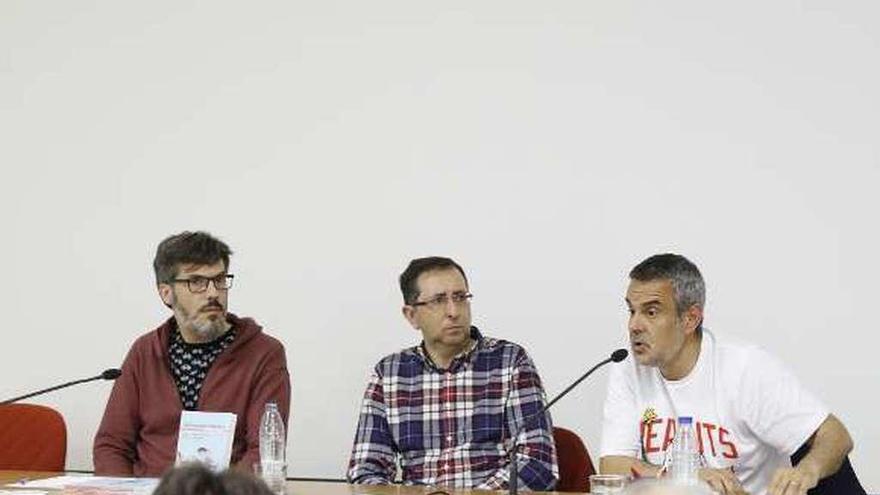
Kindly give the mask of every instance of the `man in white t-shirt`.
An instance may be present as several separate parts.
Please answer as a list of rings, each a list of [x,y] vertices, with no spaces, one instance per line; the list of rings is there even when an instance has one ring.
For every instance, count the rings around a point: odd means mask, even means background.
[[[722,494],[760,494],[783,495],[802,494],[839,469],[853,445],[845,426],[776,359],[754,346],[723,340],[702,327],[706,288],[698,268],[681,255],[663,254],[648,258],[631,270],[626,299],[630,314],[628,330],[633,358],[612,368],[604,410],[600,472],[653,477],[660,473],[666,448],[671,444],[677,416],[693,416],[698,445],[708,466],[700,470],[700,478]],[[796,466],[791,467],[790,456],[805,444],[808,451]]]

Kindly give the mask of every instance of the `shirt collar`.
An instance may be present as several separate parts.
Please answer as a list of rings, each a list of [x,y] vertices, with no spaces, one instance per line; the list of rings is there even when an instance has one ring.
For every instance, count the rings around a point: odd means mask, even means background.
[[[456,372],[468,363],[471,362],[473,357],[479,349],[483,348],[486,341],[476,326],[470,326],[470,337],[472,344],[465,350],[453,357],[448,368],[441,368],[431,358],[425,346],[424,340],[412,350],[421,358],[428,368],[439,373],[450,372]]]

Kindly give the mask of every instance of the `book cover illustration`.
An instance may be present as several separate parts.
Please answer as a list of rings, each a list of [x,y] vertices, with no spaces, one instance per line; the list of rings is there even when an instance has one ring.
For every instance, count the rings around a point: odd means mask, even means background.
[[[181,415],[177,451],[176,465],[198,461],[217,473],[229,467],[237,417],[234,413],[216,412],[184,411]]]

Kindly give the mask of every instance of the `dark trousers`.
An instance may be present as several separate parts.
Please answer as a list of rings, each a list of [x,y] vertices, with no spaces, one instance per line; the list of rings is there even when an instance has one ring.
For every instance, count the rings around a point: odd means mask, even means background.
[[[816,487],[808,491],[808,495],[866,495],[865,489],[861,485],[853,469],[848,456],[837,472],[830,476],[820,480]],[[805,444],[791,457],[792,465],[797,465],[809,450],[809,446]]]

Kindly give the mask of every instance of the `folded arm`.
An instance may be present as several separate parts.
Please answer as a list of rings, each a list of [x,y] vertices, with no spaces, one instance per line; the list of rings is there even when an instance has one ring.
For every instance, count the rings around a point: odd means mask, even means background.
[[[244,455],[236,461],[235,468],[244,471],[251,471],[254,464],[260,460],[259,441],[259,433],[266,402],[273,402],[277,404],[285,425],[285,431],[289,433],[289,414],[291,399],[291,386],[286,361],[286,354],[283,346],[279,346],[265,356],[265,365],[261,367],[259,373],[255,376],[251,390],[251,399],[247,409],[247,417],[238,419],[246,421],[246,449]]]
[[[374,485],[383,484],[390,484],[394,479],[396,472],[396,463],[397,447],[394,441],[387,421],[386,408],[381,378],[377,371],[371,378],[364,395],[347,474],[347,479],[350,483]]]
[[[544,406],[544,391],[537,370],[528,355],[524,353],[517,361],[512,374],[512,385],[504,414],[507,419],[506,427],[509,435],[513,436],[520,427],[524,430],[519,433],[516,459],[520,486],[533,490],[548,490],[554,488],[559,476],[551,420],[549,413],[538,414]],[[477,489],[503,489],[507,487],[509,479],[509,464],[505,463]]]
[[[647,477],[652,478],[660,476],[661,471],[660,467],[640,460],[633,457],[612,455],[613,456],[605,456],[600,458],[600,473],[605,474],[618,474],[638,478]]]
[[[829,415],[818,428],[808,441],[809,450],[805,457],[793,468],[782,468],[775,473],[768,491],[771,495],[787,495],[804,494],[810,489],[816,486],[820,480],[837,472],[840,468],[845,458],[853,448],[853,442],[845,426],[834,415]]]
[[[136,456],[136,439],[141,426],[139,419],[139,396],[133,370],[136,358],[131,351],[122,366],[122,374],[115,382],[106,406],[102,420],[94,440],[93,449],[93,461],[96,475],[132,476],[134,463]]]

